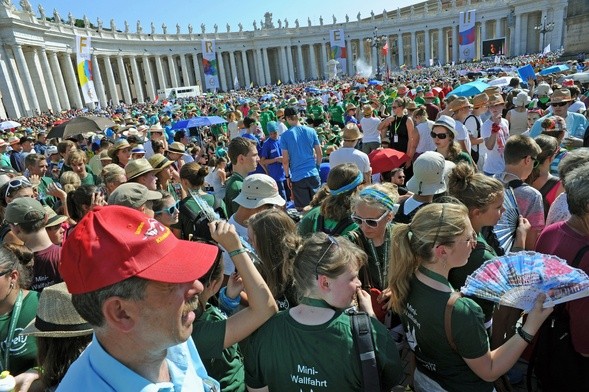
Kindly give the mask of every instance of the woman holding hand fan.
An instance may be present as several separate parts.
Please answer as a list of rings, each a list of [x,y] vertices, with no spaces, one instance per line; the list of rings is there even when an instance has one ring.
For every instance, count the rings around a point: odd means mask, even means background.
[[[545,295],[539,295],[524,325],[518,329],[518,334],[496,350],[491,351],[484,323],[484,315],[479,305],[467,298],[456,298],[453,288],[448,280],[449,271],[453,268],[464,266],[477,242],[476,233],[469,220],[467,208],[461,205],[446,203],[435,203],[423,207],[414,217],[410,225],[398,224],[393,232],[389,278],[389,287],[391,291],[391,307],[401,317],[409,345],[416,357],[416,368],[414,376],[414,391],[494,391],[493,382],[509,370],[515,363],[553,308],[542,309]],[[451,305],[448,320],[445,324],[446,306]],[[456,299],[454,304],[448,302],[450,298]]]

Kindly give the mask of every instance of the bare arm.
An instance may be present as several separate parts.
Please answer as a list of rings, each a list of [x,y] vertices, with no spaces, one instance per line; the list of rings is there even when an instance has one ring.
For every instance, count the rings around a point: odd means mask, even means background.
[[[267,285],[250,258],[248,254],[244,252],[231,257],[243,282],[248,298],[249,306],[228,318],[225,332],[224,347],[226,348],[242,340],[251,334],[277,312],[277,305]],[[242,248],[241,243],[233,225],[225,221],[217,221],[209,224],[212,238],[230,252]]]
[[[322,163],[323,154],[320,145],[315,145],[314,148],[316,163],[317,167],[318,166]]]
[[[412,160],[414,155],[415,154],[416,148],[419,142],[419,134],[415,128],[413,121],[409,116],[407,119],[406,125],[409,138],[407,155],[408,154]]]

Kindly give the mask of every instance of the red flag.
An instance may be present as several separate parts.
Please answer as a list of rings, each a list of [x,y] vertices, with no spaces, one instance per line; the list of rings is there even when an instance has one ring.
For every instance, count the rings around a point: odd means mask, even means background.
[[[389,48],[388,43],[389,42],[386,42],[382,49],[382,52],[383,56],[386,56],[388,53]]]

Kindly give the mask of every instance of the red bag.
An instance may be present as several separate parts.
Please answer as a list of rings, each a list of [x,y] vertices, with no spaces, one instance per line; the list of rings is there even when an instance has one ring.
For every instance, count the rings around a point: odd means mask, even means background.
[[[379,303],[377,300],[381,293],[381,291],[375,288],[370,288],[369,293],[371,297],[372,306],[377,319],[381,322],[384,323],[386,314],[387,314],[387,310],[383,310],[382,308],[384,304],[385,303]]]

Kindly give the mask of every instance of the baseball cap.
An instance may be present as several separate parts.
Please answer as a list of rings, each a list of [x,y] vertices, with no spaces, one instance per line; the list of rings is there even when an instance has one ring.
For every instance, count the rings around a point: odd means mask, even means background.
[[[427,151],[418,157],[413,164],[414,175],[407,183],[407,189],[412,192],[418,195],[433,195],[446,191],[446,186],[444,180],[445,159],[440,153],[432,151]]]
[[[12,166],[6,165],[0,165],[0,173],[16,174],[16,172]]]
[[[49,157],[50,156],[56,154],[58,154],[58,150],[56,146],[48,146],[45,151],[45,155]]]
[[[212,266],[219,254],[219,248],[214,245],[177,239],[169,229],[153,218],[149,218],[141,212],[126,207],[109,205],[96,207],[85,215],[70,234],[62,249],[59,271],[71,294],[81,294],[95,291],[133,277],[165,283],[187,283],[201,278]]]
[[[125,183],[118,186],[110,195],[108,199],[108,205],[117,205],[129,207],[135,209],[139,208],[149,200],[157,200],[162,198],[161,193],[149,190],[147,187],[142,184],[136,183]]]
[[[50,227],[55,226],[59,224],[61,224],[67,221],[68,217],[64,215],[58,215],[52,208],[48,206],[44,206],[45,211],[47,215],[47,221],[45,227]]]
[[[247,176],[243,182],[241,192],[234,200],[234,202],[246,208],[254,209],[266,204],[271,204],[281,206],[285,206],[285,200],[280,196],[276,182],[273,178],[267,175],[258,173]]]
[[[22,198],[18,198],[7,205],[5,213],[5,221],[11,224],[20,224],[30,222],[34,222],[45,219],[46,211],[39,201],[35,199],[27,197]]]

